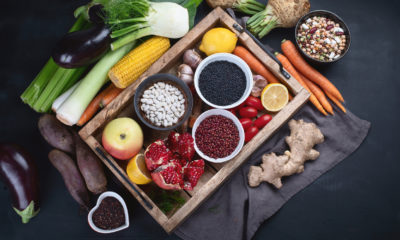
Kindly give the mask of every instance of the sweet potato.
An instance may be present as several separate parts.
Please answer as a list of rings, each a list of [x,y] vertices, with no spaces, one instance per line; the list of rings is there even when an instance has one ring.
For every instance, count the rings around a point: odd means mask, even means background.
[[[78,167],[85,181],[87,187],[89,191],[95,194],[99,194],[106,191],[107,184],[107,180],[105,175],[104,170],[98,158],[92,150],[83,142],[79,136],[75,132],[74,136],[75,142],[75,146],[77,162]]]
[[[64,182],[68,190],[71,195],[84,209],[88,210],[89,196],[88,192],[86,188],[85,183],[74,161],[65,153],[59,150],[55,149],[48,154],[49,160],[53,165],[61,174],[64,180]]]
[[[62,123],[58,121],[54,115],[49,114],[45,114],[40,117],[38,124],[38,127],[41,134],[46,141],[52,146],[67,153],[74,154],[74,142],[72,134],[69,131]]]

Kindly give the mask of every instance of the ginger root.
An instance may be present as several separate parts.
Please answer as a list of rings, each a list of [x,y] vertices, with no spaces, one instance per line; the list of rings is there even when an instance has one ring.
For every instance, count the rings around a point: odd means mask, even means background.
[[[264,154],[262,157],[262,164],[259,166],[251,166],[248,175],[249,187],[257,187],[261,182],[265,181],[271,183],[278,189],[282,187],[281,177],[292,175],[296,173],[300,173],[304,171],[304,163],[308,160],[316,160],[319,156],[319,152],[313,149],[314,145],[322,143],[324,141],[324,137],[318,127],[313,123],[304,122],[302,119],[297,121],[292,119],[289,123],[289,126],[291,131],[291,135],[286,137],[286,141],[291,151],[285,151],[284,155],[278,156],[274,153]]]

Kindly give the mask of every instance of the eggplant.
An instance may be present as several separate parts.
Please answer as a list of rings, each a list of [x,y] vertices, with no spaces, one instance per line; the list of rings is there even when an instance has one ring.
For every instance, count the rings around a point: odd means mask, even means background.
[[[89,21],[95,24],[104,24],[105,15],[103,10],[104,6],[101,4],[93,4],[95,5],[91,5],[88,9],[88,13]]]
[[[55,62],[60,66],[64,68],[76,68],[89,65],[93,63],[103,56],[106,53],[110,46],[111,40],[110,35],[111,31],[108,27],[103,24],[99,24],[92,27],[88,29],[67,33],[56,45],[53,51],[52,57]]]
[[[39,210],[39,199],[38,180],[38,176],[35,163],[26,151],[20,146],[12,144],[0,144],[0,177],[6,184],[12,196],[13,208],[22,219],[22,223],[27,223],[32,218],[38,214]]]

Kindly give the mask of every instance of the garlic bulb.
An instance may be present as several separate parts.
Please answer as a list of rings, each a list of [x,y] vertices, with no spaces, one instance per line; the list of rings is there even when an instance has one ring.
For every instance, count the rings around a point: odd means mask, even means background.
[[[190,49],[186,50],[183,56],[183,62],[188,65],[194,69],[196,69],[198,65],[199,65],[202,60],[201,56],[193,49]]]
[[[179,78],[183,81],[188,85],[190,85],[193,81],[193,76],[194,74],[192,69],[189,65],[185,64],[181,64],[178,68],[178,78]]]

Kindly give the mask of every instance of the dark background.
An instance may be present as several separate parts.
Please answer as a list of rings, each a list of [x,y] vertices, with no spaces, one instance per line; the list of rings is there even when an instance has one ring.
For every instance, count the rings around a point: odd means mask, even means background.
[[[358,116],[371,122],[372,127],[366,140],[356,152],[294,197],[276,214],[262,225],[254,239],[400,239],[400,186],[399,182],[400,162],[400,150],[397,136],[400,132],[400,100],[399,96],[400,80],[398,76],[400,51],[399,44],[400,1],[344,0],[311,0],[312,9],[326,9],[334,12],[343,18],[350,28],[352,38],[351,49],[342,60],[329,66],[317,68],[324,74],[340,89],[346,100],[346,106]],[[67,191],[60,175],[50,164],[47,157],[50,148],[41,137],[37,128],[38,115],[20,101],[19,96],[39,71],[49,57],[55,41],[67,31],[74,21],[72,13],[75,8],[87,2],[83,0],[28,0],[13,1],[9,0],[0,2],[0,31],[1,35],[0,68],[0,141],[17,143],[25,147],[32,154],[39,168],[41,196],[41,211],[29,224],[23,225],[16,213],[12,210],[10,197],[4,184],[0,183],[0,239],[177,239],[175,235],[167,235],[145,210],[110,177],[110,189],[116,190],[123,195],[129,206],[131,218],[131,227],[127,230],[111,235],[101,235],[94,232],[88,226],[85,213],[79,211],[78,207]],[[273,31],[262,40],[278,50],[280,41],[284,38],[293,39],[294,29],[281,29]],[[197,20],[206,15],[211,9],[204,3],[199,7]]]

